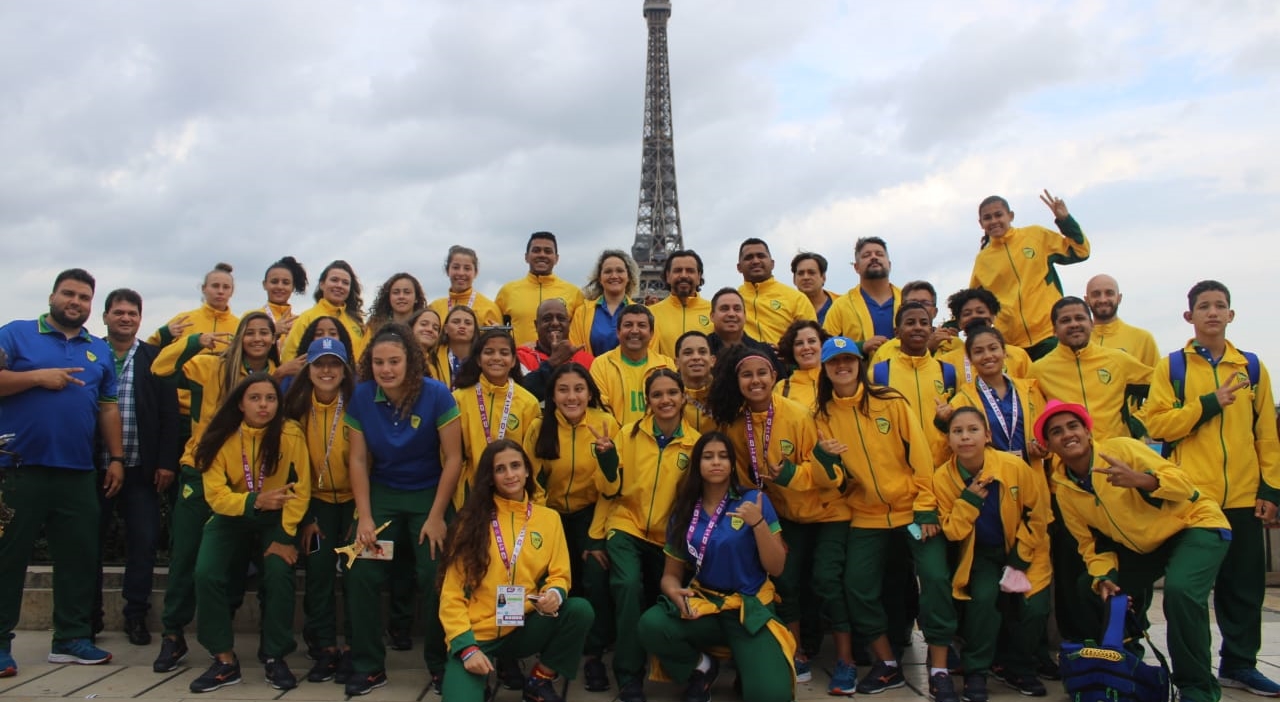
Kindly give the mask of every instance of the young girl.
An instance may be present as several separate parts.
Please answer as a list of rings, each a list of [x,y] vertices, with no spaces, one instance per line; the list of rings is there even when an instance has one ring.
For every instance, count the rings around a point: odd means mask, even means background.
[[[574,310],[569,330],[569,340],[572,344],[589,348],[593,356],[600,356],[619,345],[617,316],[624,307],[634,301],[639,282],[639,270],[633,259],[621,250],[605,250],[600,256],[588,283],[583,290],[584,298],[589,301]]]
[[[447,318],[448,313],[457,306],[465,306],[473,310],[479,326],[491,327],[502,325],[502,315],[494,302],[474,290],[473,285],[478,272],[478,256],[473,249],[458,245],[452,245],[448,249],[444,270],[449,280],[449,294],[433,301],[430,305],[442,318]]]
[[[978,221],[984,233],[980,250],[975,259],[969,287],[987,289],[1006,304],[993,324],[1003,333],[1010,344],[1024,348],[1034,362],[1057,345],[1049,315],[1053,304],[1062,297],[1062,287],[1054,266],[1074,264],[1085,260],[1090,256],[1090,245],[1079,225],[1071,216],[1065,203],[1045,190],[1039,199],[1052,211],[1060,235],[1037,225],[1020,228],[1011,227],[1014,216],[1005,198],[991,195],[980,203]]]
[[[380,327],[389,322],[394,322],[414,328],[410,319],[418,311],[426,308],[427,302],[422,286],[416,278],[409,273],[401,272],[392,275],[381,285],[373,302],[372,309],[366,322],[367,333],[374,336]]]
[[[740,487],[735,475],[735,450],[727,436],[714,432],[701,436],[692,450],[696,467],[682,478],[668,522],[664,572],[661,579],[662,599],[642,615],[636,632],[643,646],[658,658],[666,675],[686,683],[683,700],[706,702],[719,670],[719,662],[702,651],[711,646],[727,646],[732,653],[745,701],[773,702],[794,699],[795,681],[791,660],[795,647],[794,640],[772,611],[776,599],[769,576],[779,577],[789,556],[781,538],[779,520],[769,500],[760,490]]]
[[[646,414],[639,420],[623,426],[614,440],[602,434],[595,442],[603,479],[600,491],[613,502],[602,531],[593,532],[593,538],[605,538],[618,637],[612,665],[621,691],[619,698],[623,702],[643,702],[644,649],[632,635],[644,609],[655,601],[664,564],[662,550],[677,483],[690,464],[691,452],[700,434],[683,420],[684,388],[676,372],[664,368],[653,371],[645,380]]]
[[[147,343],[164,348],[177,340],[194,335],[201,335],[205,343],[204,350],[208,353],[220,352],[224,347],[218,344],[225,344],[240,320],[230,309],[229,302],[234,292],[234,283],[231,264],[219,262],[206,274],[200,288],[202,299],[201,307],[178,314],[148,338]],[[188,404],[180,395],[180,409],[185,415]]]
[[[818,379],[821,372],[821,350],[823,342],[830,336],[818,323],[811,320],[797,320],[784,333],[779,343],[779,358],[786,366],[795,368],[791,375],[775,384],[774,393],[797,402],[813,411],[816,407],[816,399]]]
[[[711,374],[716,358],[711,354],[709,338],[703,333],[695,330],[683,333],[675,342],[676,364],[685,388],[686,402],[684,412],[684,420],[700,432],[709,431],[715,428],[715,421],[710,412],[708,396],[711,388]]]
[[[276,374],[282,381],[282,388],[287,393],[293,378],[302,370],[306,362],[306,356],[312,342],[322,338],[332,338],[341,342],[346,349],[350,349],[352,340],[346,328],[337,318],[325,316],[315,317],[306,327],[298,340],[298,347],[294,349],[284,349],[281,357],[291,359],[281,363]]]
[[[441,567],[440,617],[450,652],[442,694],[444,700],[474,702],[485,700],[485,684],[498,655],[514,659],[537,654],[540,659],[524,685],[524,700],[558,702],[562,699],[553,683],[559,675],[571,681],[576,675],[583,644],[594,617],[591,607],[583,598],[569,598],[571,554],[557,512],[534,502],[534,479],[528,458],[517,442],[501,438],[486,446],[477,463],[474,488],[452,524]]]
[[[423,353],[427,360],[430,376],[448,385],[447,379],[443,377],[437,363],[437,349],[439,345],[441,330],[441,320],[435,311],[428,308],[424,308],[412,314],[406,324],[411,330]]]
[[[298,556],[294,540],[310,496],[310,463],[305,439],[299,426],[280,414],[278,384],[266,373],[254,373],[236,385],[213,417],[195,449],[194,463],[202,475],[205,498],[213,514],[203,526],[204,536],[194,571],[198,607],[197,630],[199,640],[215,658],[209,669],[190,684],[191,692],[207,692],[241,681],[238,659],[233,649],[232,606],[239,594],[230,574],[245,572],[250,561],[261,558],[260,577],[262,604],[261,654],[265,657],[265,679],[274,689],[287,690],[296,687],[296,680],[283,658],[295,648],[292,630],[294,606],[294,569]]]
[[[440,372],[439,379],[452,389],[456,389],[455,381],[463,365],[470,356],[479,326],[476,312],[466,305],[455,305],[449,310],[444,322],[441,340],[436,349],[436,366]]]
[[[859,346],[847,337],[832,337],[823,345],[823,374],[819,379],[817,420],[819,441],[814,457],[825,466],[842,466],[852,483],[847,498],[852,514],[846,552],[845,585],[851,620],[857,623],[859,636],[869,641],[871,652],[877,659],[871,671],[856,687],[858,693],[873,694],[905,685],[904,675],[888,639],[888,617],[881,599],[886,560],[895,534],[903,535],[913,558],[920,588],[920,625],[928,645],[929,693],[937,702],[958,702],[947,668],[947,650],[956,628],[944,539],[936,538],[940,533],[932,487],[932,456],[922,428],[907,400],[897,391],[868,383]]]
[[[953,594],[966,610],[961,629],[965,643],[962,658],[965,675],[963,697],[970,702],[982,702],[987,699],[986,677],[999,650],[1005,668],[1004,681],[1026,696],[1044,696],[1045,688],[1036,675],[1036,656],[1049,614],[1050,552],[1047,530],[1051,515],[1047,486],[1043,477],[1018,456],[990,446],[991,434],[982,411],[973,407],[960,407],[948,420],[948,440],[954,457],[937,468],[933,480],[942,530],[948,540],[959,543],[959,560],[952,579]]]
[[[424,613],[424,657],[435,685],[443,677],[446,661],[443,632],[437,612],[438,592],[432,585],[447,529],[445,520],[461,467],[462,443],[456,403],[444,385],[425,376],[425,359],[406,327],[392,323],[384,326],[361,361],[361,375],[371,379],[358,384],[345,418],[350,449],[348,469],[357,512],[356,541],[361,548],[374,548],[380,539],[413,546],[397,552],[393,558],[413,560]],[[352,629],[353,675],[346,685],[347,695],[363,695],[387,683],[381,621],[381,592],[389,576],[391,564],[383,560],[357,559],[346,579]],[[375,535],[376,527],[389,522],[385,530]]]
[[[534,420],[525,436],[525,449],[533,458],[531,468],[537,482],[545,492],[545,504],[560,514],[571,556],[573,592],[587,598],[598,616],[585,644],[584,681],[588,691],[603,691],[609,688],[607,673],[601,658],[604,648],[612,639],[612,609],[608,588],[608,572],[603,543],[590,539],[591,524],[607,517],[609,502],[600,500],[596,478],[600,471],[599,461],[595,452],[597,437],[616,435],[619,427],[612,414],[601,403],[599,391],[586,368],[576,363],[570,362],[557,367],[550,378],[551,397],[545,405],[542,417]]]
[[[992,326],[1001,308],[999,302],[991,292],[980,288],[971,288],[958,291],[948,298],[947,303],[957,327],[966,339],[970,328]],[[1004,373],[1014,378],[1025,378],[1030,376],[1032,362],[1026,351],[1016,346],[1005,346]],[[976,373],[961,341],[948,351],[940,352],[935,356],[938,360],[949,363],[963,372],[963,382],[972,383]]]
[[[291,308],[291,299],[294,294],[305,294],[308,281],[306,271],[293,256],[285,256],[268,267],[264,274],[262,285],[267,295],[267,304],[261,309],[271,317],[277,328],[278,343],[283,344],[284,339],[289,333],[296,318]]]
[[[475,351],[463,366],[456,380],[458,388],[453,394],[460,413],[463,442],[463,466],[453,499],[455,508],[461,508],[469,491],[476,461],[489,443],[502,438],[510,438],[518,443],[523,441],[531,424],[542,413],[538,400],[520,385],[522,373],[516,358],[515,342],[506,330],[491,330],[482,334],[476,342]]]
[[[347,330],[353,343],[349,348],[353,358],[362,357],[366,342],[370,338],[363,325],[361,286],[350,265],[346,261],[338,260],[329,264],[322,272],[313,296],[316,302],[315,306],[299,315],[285,343],[286,350],[301,348],[305,350],[306,346],[301,344],[302,331],[318,316],[329,316],[338,319]]]
[[[355,385],[354,371],[350,366],[345,346],[338,340],[323,337],[312,342],[306,355],[306,366],[290,388],[284,402],[284,416],[301,424],[306,437],[312,468],[310,479],[312,499],[301,528],[299,541],[303,550],[307,575],[303,607],[306,620],[302,635],[316,661],[306,678],[312,683],[334,679],[340,668],[350,669],[351,617],[346,618],[345,639],[348,645],[340,651],[337,644],[335,595],[338,560],[333,548],[345,545],[354,522],[354,502],[348,472],[349,445],[342,425]]]

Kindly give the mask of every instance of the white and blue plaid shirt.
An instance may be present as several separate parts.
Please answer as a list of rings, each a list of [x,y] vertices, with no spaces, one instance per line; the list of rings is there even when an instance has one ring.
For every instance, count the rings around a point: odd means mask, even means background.
[[[133,345],[122,361],[113,355],[117,372],[117,402],[122,423],[123,455],[125,466],[137,467],[140,461],[138,430],[135,399],[134,374],[134,358],[141,341],[135,338]],[[103,465],[107,466],[110,459],[109,452],[103,450]]]

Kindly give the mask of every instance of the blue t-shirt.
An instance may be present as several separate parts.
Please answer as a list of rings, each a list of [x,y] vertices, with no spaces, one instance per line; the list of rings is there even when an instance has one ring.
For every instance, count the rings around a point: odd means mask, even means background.
[[[718,592],[755,595],[769,577],[760,561],[753,529],[739,518],[728,516],[744,502],[755,502],[759,490],[746,490],[740,497],[731,496],[708,542],[701,568],[695,576],[701,585]],[[686,542],[688,523],[669,533],[665,550],[667,554],[684,560],[696,568],[696,559],[689,547],[697,551],[713,514],[703,509],[691,540]],[[772,532],[780,531],[777,514],[766,494],[762,502],[762,516],[767,521]]]
[[[819,324],[823,324],[828,313],[833,303],[833,300],[830,294],[824,293],[825,301],[821,307],[816,310],[817,319]]]
[[[459,418],[459,412],[453,396],[445,385],[434,379],[424,378],[421,392],[408,417],[398,417],[395,409],[374,381],[363,382],[358,385],[346,410],[345,424],[363,433],[371,457],[370,480],[384,486],[402,490],[421,490],[435,487],[439,482],[442,471],[438,430]]]
[[[892,296],[882,304],[875,301],[865,291],[860,289],[859,292],[862,296],[872,319],[874,335],[889,338],[894,338],[894,300]]]
[[[617,313],[630,302],[625,299],[620,303],[615,312],[610,312],[603,297],[593,303],[594,315],[589,336],[589,346],[593,355],[598,357],[620,345],[617,330]]]
[[[86,471],[95,470],[93,450],[101,403],[116,403],[117,392],[116,375],[112,351],[105,342],[82,329],[78,335],[69,339],[49,325],[45,314],[36,320],[17,320],[0,327],[0,348],[7,355],[7,368],[17,372],[53,368],[81,368],[85,369],[73,375],[85,385],[69,384],[60,391],[36,387],[0,399],[0,434],[14,433],[16,438],[6,448],[19,454],[24,464]]]
[[[1020,406],[1018,420],[1014,422],[1013,411],[1014,403],[1018,401],[1016,389],[1011,381],[1006,380],[1009,390],[1003,398],[996,397],[995,407],[989,403],[985,394],[980,389],[977,393],[981,396],[992,438],[992,447],[1007,452],[1018,451],[1026,461],[1026,444],[1024,428],[1024,417]],[[1005,431],[1005,425],[1012,431],[1012,438]],[[1004,426],[1000,425],[1003,417]],[[995,397],[994,389],[991,394]]]

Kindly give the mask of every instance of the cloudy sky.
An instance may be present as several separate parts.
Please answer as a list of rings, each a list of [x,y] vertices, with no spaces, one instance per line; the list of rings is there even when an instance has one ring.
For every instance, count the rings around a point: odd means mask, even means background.
[[[465,243],[481,251],[481,289],[489,294],[525,270],[521,255],[528,232],[549,228],[561,237],[560,275],[582,282],[599,249],[632,243],[638,194],[646,31],[639,0],[471,0],[467,2],[52,2],[0,4],[0,239],[5,249],[0,318],[31,317],[43,310],[53,274],[74,264],[94,271],[102,291],[125,284],[144,293],[148,329],[199,303],[199,278],[219,259],[237,267],[236,312],[263,304],[259,282],[269,261],[293,253],[315,274],[334,257],[352,261],[371,301],[375,287],[396,269],[416,273],[434,298],[448,289],[440,267],[448,244]],[[1280,220],[1280,149],[1274,118],[1280,107],[1280,6],[1270,0],[1123,2],[856,2],[836,0],[674,0],[670,42],[679,196],[686,243],[708,259],[708,288],[735,283],[736,241],[751,235],[769,240],[785,279],[788,259],[800,248],[819,250],[834,261],[828,287],[844,291],[857,280],[847,264],[855,238],[875,234],[889,240],[895,283],[925,277],[946,294],[965,285],[978,240],[977,202],[994,192],[1010,198],[1020,224],[1052,222],[1036,195],[1043,187],[1064,198],[1094,243],[1092,260],[1061,270],[1068,292],[1080,293],[1091,274],[1111,272],[1126,293],[1121,316],[1153,330],[1165,350],[1186,340],[1185,291],[1196,279],[1220,278],[1235,292],[1233,339],[1280,366],[1280,333],[1266,315],[1275,304],[1276,222]]]

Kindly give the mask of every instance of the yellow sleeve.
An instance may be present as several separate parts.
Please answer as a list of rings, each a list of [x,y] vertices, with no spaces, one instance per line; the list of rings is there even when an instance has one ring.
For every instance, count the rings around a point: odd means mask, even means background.
[[[1271,382],[1267,368],[1260,363],[1259,383],[1254,390],[1254,407],[1256,418],[1253,435],[1255,448],[1257,453],[1262,483],[1259,487],[1259,498],[1275,503],[1280,503],[1280,441],[1277,437],[1275,404],[1273,398]]]
[[[980,509],[967,499],[957,499],[964,494],[963,486],[957,491],[952,473],[951,460],[937,467],[934,477],[935,493],[939,523],[946,540],[957,542],[965,540],[973,531],[974,525],[980,513]]]
[[[1102,461],[1101,454],[1106,454],[1125,462],[1135,471],[1154,475],[1159,482],[1158,488],[1149,494],[1154,498],[1176,502],[1192,501],[1198,497],[1199,491],[1190,481],[1183,470],[1147,447],[1144,443],[1127,437],[1117,437],[1105,442],[1096,449],[1099,455],[1095,460]]]
[[[277,468],[277,472],[283,472],[294,481],[293,498],[285,503],[282,514],[281,527],[290,544],[296,536],[298,526],[308,510],[311,495],[312,473],[309,452],[304,435],[296,422],[290,420],[285,429],[285,433],[282,437],[282,456]]]
[[[571,344],[583,347],[590,351],[590,341],[591,323],[594,317],[594,310],[593,306],[581,305],[573,314],[570,324],[568,337]]]
[[[1019,522],[1013,550],[1018,560],[1030,564],[1034,553],[1043,552],[1048,548],[1048,527],[1053,518],[1048,495],[1048,487],[1041,473],[1019,460],[1018,473],[1019,499],[1023,507],[1024,518]]]
[[[614,404],[612,379],[614,375],[612,371],[611,363],[602,355],[592,363],[589,372],[593,381],[597,386],[601,395],[601,401],[610,411],[616,419],[625,416],[624,412],[619,410]],[[620,398],[621,402],[627,398]]]
[[[1157,362],[1147,399],[1138,414],[1151,437],[1164,442],[1178,441],[1190,435],[1200,424],[1205,417],[1205,402],[1212,402],[1216,409],[1216,399],[1209,400],[1204,396],[1187,398],[1181,407],[1177,406],[1177,398],[1169,378],[1169,358],[1165,357]]]
[[[238,456],[224,444],[211,465],[202,475],[202,479],[206,501],[213,512],[224,516],[239,517],[251,512],[256,493],[233,491],[232,471],[242,471],[243,469]]]
[[[160,350],[152,364],[151,373],[158,377],[167,378],[179,373],[186,362],[192,358],[198,356],[203,348],[199,343],[199,334],[192,334],[165,346]]]
[[[848,295],[834,302],[829,310],[823,324],[824,329],[833,336],[844,336],[859,342],[864,341],[864,336],[861,321],[854,307],[853,295]]]
[[[315,316],[314,307],[303,312],[294,322],[284,341],[281,356],[282,362],[291,360],[297,356],[296,351],[305,331]],[[352,354],[353,363],[358,360],[354,355],[354,350],[349,350]],[[353,346],[357,341],[353,340]]]
[[[464,580],[460,563],[455,561],[446,571],[439,595],[438,615],[444,632],[450,655],[455,655],[467,646],[474,645],[476,641],[470,625],[469,598],[465,595]]]
[[[548,558],[547,572],[540,591],[544,593],[552,589],[558,589],[562,600],[567,599],[572,582],[571,578],[570,557],[566,538],[558,515],[553,514],[545,523],[544,546],[549,540],[551,548]]]
[[[935,523],[937,518],[937,503],[933,491],[933,478],[934,466],[931,445],[917,417],[906,400],[891,402],[897,415],[896,421],[898,426],[907,428],[905,447],[907,451],[906,459],[913,472],[913,478],[917,491],[913,506],[916,521],[920,523]]]

